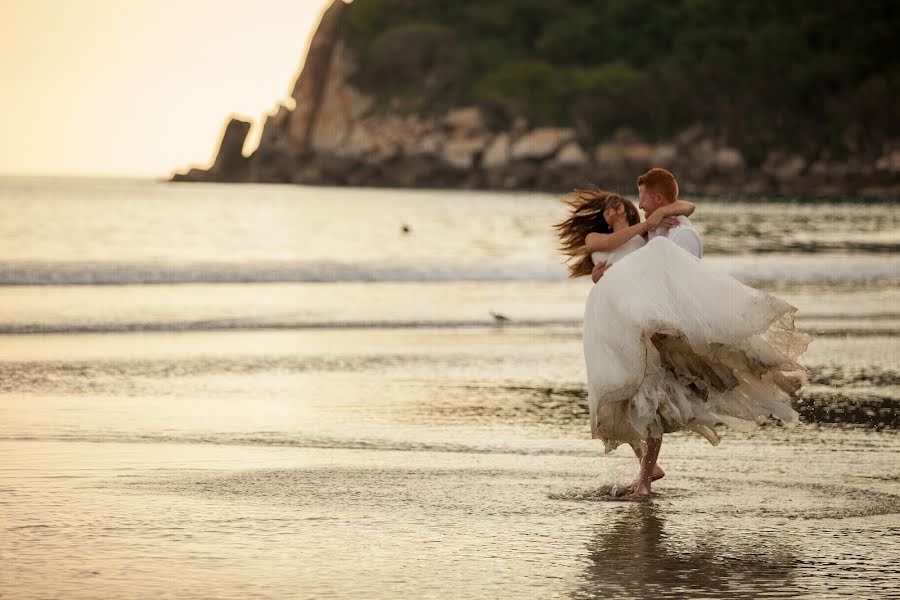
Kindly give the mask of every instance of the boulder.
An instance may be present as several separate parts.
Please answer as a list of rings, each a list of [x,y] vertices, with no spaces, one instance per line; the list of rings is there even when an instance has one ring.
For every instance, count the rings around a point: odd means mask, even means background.
[[[557,154],[553,161],[553,165],[564,167],[573,167],[583,165],[589,162],[590,158],[587,154],[575,140],[565,145]]]
[[[526,133],[513,144],[510,151],[511,157],[515,161],[532,159],[541,160],[554,155],[562,146],[575,138],[575,130],[571,128],[541,127]]]
[[[678,150],[676,146],[672,144],[660,144],[654,148],[651,159],[652,166],[657,167],[669,168],[674,164],[678,156]]]
[[[900,149],[895,149],[884,154],[876,161],[875,166],[876,170],[893,174],[900,173]]]
[[[440,155],[443,162],[456,169],[465,170],[471,169],[474,165],[476,155],[484,149],[485,143],[484,139],[452,139],[445,143]]]
[[[466,107],[452,110],[446,114],[442,120],[443,124],[458,134],[464,135],[470,135],[474,133],[479,132],[484,129],[484,118],[480,109],[475,107]]]
[[[713,163],[717,170],[724,172],[731,172],[741,170],[745,167],[745,161],[743,155],[738,149],[730,147],[726,147],[716,150],[713,156]]]
[[[440,155],[445,136],[435,132],[431,132],[421,137],[412,145],[404,149],[404,154],[413,157],[435,157]]]
[[[626,139],[624,135],[619,134],[619,139],[600,143],[595,149],[595,159],[598,164],[616,169],[621,169],[627,165],[632,168],[645,169],[654,166],[655,148],[648,144],[640,142],[625,142],[619,140]]]
[[[622,155],[627,163],[633,166],[650,169],[652,161],[654,154],[654,148],[650,145],[645,143],[638,142],[624,145],[622,149]]]
[[[613,168],[620,168],[627,166],[633,168],[646,169],[653,165],[655,151],[652,145],[641,142],[627,143],[613,141],[600,143],[594,151],[594,156],[598,164]]]
[[[608,166],[618,166],[625,163],[625,157],[623,151],[623,144],[612,142],[601,142],[595,149],[594,154],[595,160],[598,164]]]
[[[785,182],[802,174],[806,169],[808,164],[805,158],[797,154],[791,155],[782,159],[780,153],[774,152],[769,155],[762,169],[771,175],[780,182]]]
[[[489,144],[483,154],[481,164],[484,169],[491,170],[498,169],[506,166],[510,161],[510,150],[511,148],[510,135],[504,132],[497,135]]]

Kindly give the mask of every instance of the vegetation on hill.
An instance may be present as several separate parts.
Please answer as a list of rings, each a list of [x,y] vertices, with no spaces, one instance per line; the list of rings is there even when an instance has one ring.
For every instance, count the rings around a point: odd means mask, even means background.
[[[347,9],[346,35],[363,61],[359,82],[393,110],[421,112],[436,111],[463,104],[480,104],[502,121],[525,115],[534,124],[574,125],[586,139],[599,139],[626,125],[650,139],[663,139],[696,122],[705,123],[723,140],[741,147],[752,164],[761,162],[770,148],[780,147],[810,155],[823,153],[839,159],[848,152],[878,152],[884,140],[900,136],[900,43],[900,2],[887,0],[584,0],[356,0]]]

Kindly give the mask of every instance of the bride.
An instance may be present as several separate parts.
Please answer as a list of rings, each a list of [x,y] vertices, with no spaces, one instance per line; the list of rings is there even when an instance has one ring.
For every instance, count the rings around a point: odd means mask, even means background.
[[[561,238],[561,250],[570,257],[569,271],[572,278],[593,273],[596,282],[586,300],[583,335],[592,437],[603,440],[607,453],[623,443],[631,445],[642,464],[637,479],[628,487],[633,496],[649,496],[651,483],[665,474],[656,464],[663,434],[680,430],[693,431],[717,446],[719,439],[713,427],[720,423],[739,431],[750,431],[773,415],[790,426],[799,420],[790,403],[805,380],[805,372],[796,362],[811,338],[794,329],[794,307],[768,294],[746,286],[726,274],[704,266],[698,259],[703,250],[695,233],[699,252],[692,254],[658,232],[680,226],[679,218],[693,213],[694,205],[677,199],[676,183],[674,198],[651,212],[643,223],[634,205],[620,196],[595,189],[577,189],[567,201],[570,217],[555,226]],[[647,243],[648,233],[657,235]]]

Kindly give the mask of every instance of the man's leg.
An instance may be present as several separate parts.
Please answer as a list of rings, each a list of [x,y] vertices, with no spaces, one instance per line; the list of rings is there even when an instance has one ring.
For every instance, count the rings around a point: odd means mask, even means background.
[[[633,492],[633,496],[648,496],[650,492],[652,480],[660,478],[662,476],[654,478],[657,468],[656,464],[662,441],[662,437],[658,438],[649,437],[647,443],[647,450],[641,459],[641,469],[635,486]]]
[[[630,444],[637,458],[640,465],[642,465],[644,456],[644,450],[642,445],[638,444]],[[651,481],[655,481],[664,477],[666,472],[656,463],[652,476]],[[629,486],[633,492],[640,480],[640,466],[638,476],[635,479]]]

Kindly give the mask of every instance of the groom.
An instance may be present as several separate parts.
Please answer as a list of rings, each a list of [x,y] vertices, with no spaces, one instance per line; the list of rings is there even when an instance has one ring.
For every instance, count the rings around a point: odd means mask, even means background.
[[[678,184],[671,172],[661,168],[653,168],[636,179],[640,199],[639,206],[647,219],[660,208],[678,200]],[[641,462],[640,472],[632,488],[633,496],[645,496],[649,494],[651,481],[664,477],[664,472],[656,463],[662,443],[662,438],[649,437],[646,451],[634,448]],[[660,236],[666,237],[675,244],[699,259],[703,257],[703,245],[700,236],[687,217],[679,216],[676,227],[659,227],[648,232],[648,241]],[[592,270],[592,279],[596,283],[613,264],[607,262],[600,262]],[[659,339],[655,334],[653,339],[656,343]]]
[[[640,201],[639,207],[647,218],[659,208],[678,200],[678,185],[672,173],[662,168],[654,168],[637,178],[637,183]],[[680,222],[675,228],[658,228],[650,231],[648,235],[649,241],[659,236],[667,237],[672,242],[699,259],[703,257],[703,246],[700,236],[687,217],[681,216],[675,218]]]

